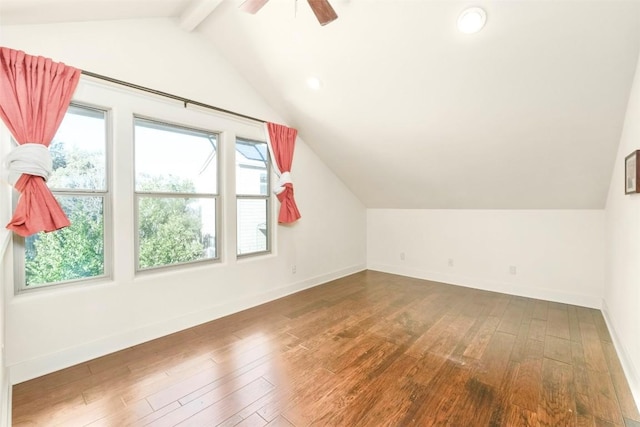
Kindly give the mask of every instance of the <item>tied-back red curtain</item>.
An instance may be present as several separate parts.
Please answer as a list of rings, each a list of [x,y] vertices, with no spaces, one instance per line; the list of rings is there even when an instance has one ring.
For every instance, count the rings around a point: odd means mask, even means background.
[[[296,129],[272,123],[266,123],[269,144],[275,164],[280,176],[278,187],[274,190],[281,204],[279,213],[278,222],[285,224],[292,223],[299,219],[301,215],[295,203],[294,196],[293,186],[290,175],[297,133]]]
[[[81,71],[44,57],[28,55],[21,51],[0,47],[0,116],[20,146],[30,144],[48,147],[65,115],[80,77]],[[9,156],[9,173],[22,173],[13,185],[21,194],[15,212],[7,228],[24,237],[43,231],[53,231],[70,225],[70,222],[47,186],[45,182],[51,172],[51,160],[47,150],[32,146],[22,148],[18,147]]]

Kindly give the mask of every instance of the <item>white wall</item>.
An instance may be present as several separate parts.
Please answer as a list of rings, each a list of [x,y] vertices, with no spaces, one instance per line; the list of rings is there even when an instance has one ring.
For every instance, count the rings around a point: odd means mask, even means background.
[[[9,278],[8,271],[8,257],[4,257],[10,244],[11,234],[4,226],[10,219],[10,211],[5,207],[10,205],[10,200],[11,194],[9,186],[0,184],[0,426],[7,426],[11,425],[10,413],[11,411],[11,389],[8,372],[6,368],[5,345],[6,341],[5,336],[5,329],[6,325],[5,316],[5,294],[4,290]],[[2,139],[2,132],[0,132],[0,159],[4,159],[7,152],[8,138]],[[0,160],[0,183],[6,174],[6,170],[4,162]]]
[[[606,209],[607,251],[606,285],[603,310],[637,404],[640,405],[640,195],[625,195],[623,186],[624,178],[624,158],[633,151],[640,149],[640,62],[639,62],[629,100],[625,123],[611,180]]]
[[[370,209],[367,215],[367,265],[371,269],[482,289],[599,308],[601,304],[604,278],[604,211],[596,210],[539,211],[521,210],[404,210]],[[515,267],[515,276],[510,271],[511,265]],[[453,266],[449,266],[449,259],[453,259]]]
[[[366,261],[366,212],[363,206],[317,157],[300,138],[296,146],[292,172],[298,205],[303,217],[293,226],[277,227],[275,254],[236,261],[228,238],[223,242],[227,255],[219,265],[178,270],[134,277],[130,270],[116,268],[115,280],[102,284],[56,289],[14,296],[12,280],[4,280],[7,326],[7,363],[15,383],[276,298],[363,269]],[[280,122],[279,117],[225,61],[196,35],[180,31],[171,20],[159,19],[28,26],[3,26],[2,45],[44,56],[84,69],[276,122]],[[132,235],[116,231],[116,262],[133,251]],[[234,220],[227,218],[228,236],[235,233]],[[115,174],[125,181],[132,171],[116,170]],[[8,204],[1,203],[0,217],[7,215]],[[120,225],[132,219],[115,217]],[[7,193],[7,185],[3,182],[0,196]],[[5,261],[10,263],[11,251],[7,252]],[[297,266],[297,274],[292,273],[292,265]],[[125,205],[130,200],[116,200]]]

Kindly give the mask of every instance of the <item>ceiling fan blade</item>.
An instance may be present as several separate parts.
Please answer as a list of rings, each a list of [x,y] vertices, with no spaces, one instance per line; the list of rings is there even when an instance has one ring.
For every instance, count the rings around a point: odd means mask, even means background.
[[[245,0],[240,6],[239,8],[243,11],[248,13],[253,14],[257,13],[267,2],[269,0]]]
[[[309,4],[320,24],[323,26],[333,21],[338,18],[338,16],[330,4],[328,0],[308,0]]]

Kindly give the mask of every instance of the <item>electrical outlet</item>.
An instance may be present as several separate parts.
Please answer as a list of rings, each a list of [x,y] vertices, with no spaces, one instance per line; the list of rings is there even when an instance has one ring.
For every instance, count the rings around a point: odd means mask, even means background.
[[[295,265],[293,265],[292,268],[292,274],[296,274],[297,270],[297,266]]]
[[[404,261],[405,259],[405,254],[406,253],[402,252],[400,254],[400,260]]]
[[[449,258],[448,261],[448,265],[449,267],[453,267],[454,265],[454,260],[451,258]]]
[[[509,272],[511,275],[515,275],[517,274],[517,270],[516,266],[511,265],[510,267],[509,265]]]

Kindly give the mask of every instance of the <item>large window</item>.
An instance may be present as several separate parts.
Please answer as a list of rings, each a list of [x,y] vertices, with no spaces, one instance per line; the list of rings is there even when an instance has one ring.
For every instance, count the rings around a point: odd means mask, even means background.
[[[77,93],[49,147],[53,163],[53,172],[47,184],[71,221],[71,226],[51,233],[42,233],[25,238],[13,235],[14,280],[17,293],[44,287],[52,289],[58,285],[96,283],[113,277],[128,281],[152,271],[161,272],[170,269],[213,266],[227,255],[230,259],[271,253],[273,249],[272,209],[269,153],[262,124],[242,121],[148,96],[81,79]],[[234,215],[234,189],[236,218],[225,218],[237,227],[223,228],[223,212]],[[4,126],[0,125],[0,137],[7,146],[11,142]],[[225,194],[231,195],[230,205],[223,202]],[[18,193],[13,191],[15,204]]]
[[[68,110],[62,123],[49,147],[53,163],[53,172],[47,183],[71,222],[71,226],[51,233],[39,233],[24,239],[16,237],[17,252],[16,261],[21,265],[17,270],[17,286],[19,291],[71,281],[102,277],[109,274],[108,247],[109,242],[105,240],[105,224],[109,224],[109,189],[107,167],[107,114],[104,110],[73,104]]]
[[[134,118],[135,184],[137,219],[137,269],[142,270],[173,265],[219,259],[218,240],[218,163],[217,148],[219,137],[216,133],[183,127],[142,118]]]
[[[270,200],[269,196],[270,188],[270,176],[267,143],[242,139],[236,139],[236,184],[237,206],[237,256],[270,252]]]

